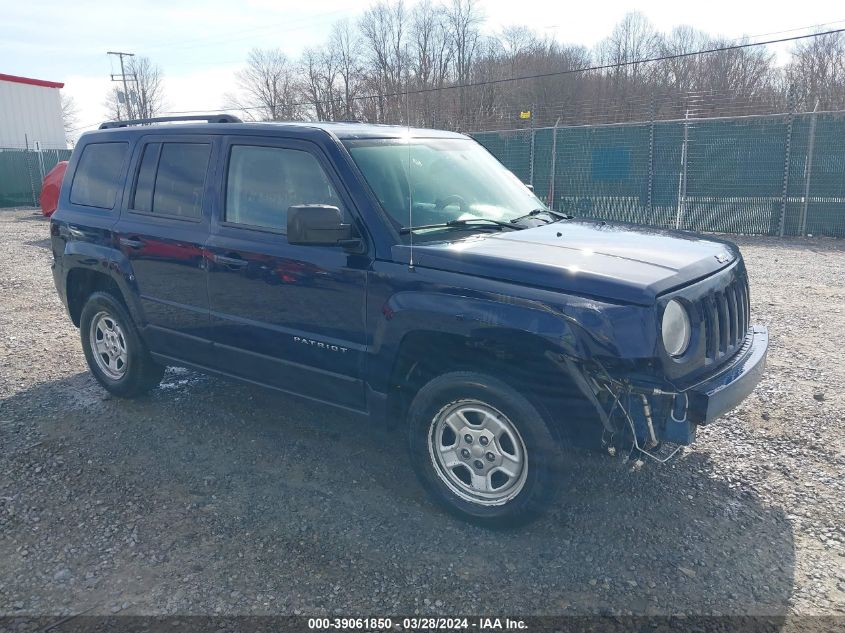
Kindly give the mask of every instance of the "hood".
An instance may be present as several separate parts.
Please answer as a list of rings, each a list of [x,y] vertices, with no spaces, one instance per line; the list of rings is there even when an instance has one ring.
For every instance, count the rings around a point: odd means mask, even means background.
[[[414,245],[414,262],[416,266],[491,278],[622,302],[651,305],[658,295],[700,279],[728,266],[739,257],[738,248],[729,242],[683,232],[599,221],[572,220],[553,223],[516,231],[480,234],[450,242],[425,242]],[[397,261],[409,262],[410,248],[407,244],[394,247],[394,256]]]

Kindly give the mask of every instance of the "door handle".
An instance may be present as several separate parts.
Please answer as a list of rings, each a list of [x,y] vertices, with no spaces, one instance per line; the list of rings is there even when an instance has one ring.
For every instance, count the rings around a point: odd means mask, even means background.
[[[120,238],[119,241],[120,245],[126,247],[134,249],[138,249],[143,248],[144,244],[143,240],[136,238]]]
[[[234,257],[218,255],[215,255],[214,260],[219,264],[234,270],[243,268],[247,266],[248,262],[240,257]]]

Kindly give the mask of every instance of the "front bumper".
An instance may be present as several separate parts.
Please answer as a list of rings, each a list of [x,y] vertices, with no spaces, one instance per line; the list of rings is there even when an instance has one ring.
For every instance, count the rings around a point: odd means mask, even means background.
[[[655,436],[659,441],[688,445],[694,443],[697,426],[709,424],[735,407],[747,397],[759,382],[765,369],[768,346],[768,330],[761,326],[753,326],[749,331],[744,344],[731,360],[715,374],[694,385],[674,393],[655,394],[653,408],[660,417],[652,421]],[[650,432],[647,419],[637,427]]]
[[[768,347],[768,329],[762,326],[753,326],[743,346],[726,368],[721,369],[719,373],[684,391],[688,398],[687,417],[696,424],[708,424],[736,406],[750,394],[759,382],[765,369]]]
[[[638,446],[650,449],[662,442],[673,444],[690,445],[695,441],[697,427],[712,422],[736,406],[750,394],[759,382],[764,371],[768,348],[768,332],[765,327],[752,326],[740,350],[714,374],[690,386],[672,389],[658,388],[649,384],[626,383],[619,381],[598,383],[610,396],[610,411],[603,411],[599,400],[594,401],[600,413],[604,413],[605,428],[613,434],[619,430],[617,421],[620,417],[624,426],[628,425],[636,437]]]

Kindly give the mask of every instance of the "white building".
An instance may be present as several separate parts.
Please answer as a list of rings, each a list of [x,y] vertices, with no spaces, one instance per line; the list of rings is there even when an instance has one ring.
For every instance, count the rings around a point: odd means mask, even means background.
[[[65,84],[55,82],[10,75],[0,74],[0,148],[16,148],[65,149],[67,146],[62,117],[60,90]]]

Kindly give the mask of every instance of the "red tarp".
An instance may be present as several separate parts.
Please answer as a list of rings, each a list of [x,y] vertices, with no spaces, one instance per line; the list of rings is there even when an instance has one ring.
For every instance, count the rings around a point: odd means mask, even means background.
[[[39,201],[44,216],[51,216],[57,207],[62,181],[69,161],[60,161],[56,165],[45,177],[42,185],[42,189]]]

